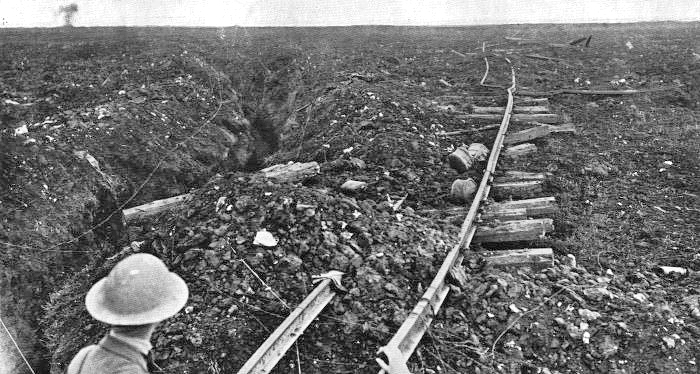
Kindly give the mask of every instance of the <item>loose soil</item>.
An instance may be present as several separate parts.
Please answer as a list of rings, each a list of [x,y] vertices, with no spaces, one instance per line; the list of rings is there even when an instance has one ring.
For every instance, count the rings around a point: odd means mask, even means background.
[[[95,341],[106,329],[88,316],[82,305],[86,289],[129,252],[145,251],[156,254],[187,281],[192,294],[186,309],[160,328],[154,340],[158,362],[169,372],[234,372],[287,314],[313,289],[311,276],[333,269],[343,270],[348,293],[336,298],[298,341],[302,372],[375,372],[375,350],[387,342],[417,301],[455,239],[460,219],[434,211],[460,205],[449,197],[450,183],[461,175],[447,167],[446,156],[460,143],[492,143],[494,131],[446,138],[439,133],[484,125],[457,119],[454,112],[469,112],[472,105],[504,105],[505,90],[478,86],[484,71],[482,55],[459,56],[451,51],[477,53],[485,41],[489,52],[506,56],[514,63],[519,89],[541,91],[559,88],[639,89],[674,86],[669,90],[623,97],[561,95],[550,98],[552,111],[569,115],[579,131],[538,140],[538,156],[499,165],[500,170],[551,171],[547,192],[559,201],[555,233],[533,245],[554,247],[558,263],[550,269],[506,272],[485,268],[477,255],[467,256],[468,283],[455,285],[433,326],[408,364],[414,372],[692,372],[698,369],[698,278],[671,278],[653,273],[656,264],[698,269],[698,110],[700,106],[698,24],[659,24],[635,25],[569,25],[445,28],[374,27],[315,29],[73,29],[59,32],[4,30],[2,70],[1,154],[3,275],[2,316],[39,371],[60,373],[80,347]],[[264,183],[245,172],[276,163],[313,160],[321,163],[321,174],[299,185]],[[126,228],[117,209],[193,190],[187,207]],[[562,48],[505,41],[503,36],[514,36],[559,44],[592,33],[590,48]],[[508,85],[509,69],[503,60],[491,54],[488,84]],[[252,245],[254,234],[263,227],[279,241],[273,249]],[[338,189],[349,178],[369,183],[366,190],[349,196]],[[292,351],[277,367],[277,372],[296,371],[297,357]],[[2,350],[20,372],[16,353],[3,343]],[[406,195],[405,203],[395,212],[390,205]],[[577,257],[578,267],[564,261],[568,253]],[[546,55],[560,60],[532,59],[526,54]],[[104,220],[108,222],[84,236],[80,234]],[[247,265],[271,287],[267,290]],[[28,133],[14,135],[25,124]]]

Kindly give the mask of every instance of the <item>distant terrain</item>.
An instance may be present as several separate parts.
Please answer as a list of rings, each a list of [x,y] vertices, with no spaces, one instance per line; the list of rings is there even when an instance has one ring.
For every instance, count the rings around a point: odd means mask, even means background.
[[[128,252],[138,250],[156,254],[191,285],[190,312],[177,315],[155,336],[156,358],[169,373],[235,372],[288,313],[236,259],[247,260],[291,306],[299,303],[313,287],[310,276],[332,269],[343,269],[349,294],[335,300],[299,340],[302,373],[376,373],[375,352],[397,329],[435,273],[459,228],[459,219],[439,212],[460,206],[448,196],[451,182],[460,175],[447,166],[447,154],[462,143],[482,142],[490,147],[494,134],[488,131],[449,137],[440,133],[483,126],[456,116],[476,105],[504,105],[505,89],[480,87],[486,53],[494,62],[487,84],[510,85],[506,56],[514,64],[518,89],[548,95],[553,111],[569,116],[578,131],[537,140],[538,156],[508,166],[514,169],[551,172],[546,191],[560,203],[553,234],[532,245],[553,247],[558,264],[537,274],[487,273],[474,259],[467,288],[452,293],[409,364],[414,373],[515,372],[694,373],[700,363],[700,283],[697,277],[669,277],[652,272],[657,264],[700,270],[700,190],[700,23],[646,23],[642,24],[530,25],[456,27],[198,28],[102,28],[0,29],[0,228],[0,314],[37,373],[60,373],[80,347],[95,341],[106,329],[88,317],[82,303],[87,288]],[[251,174],[266,166],[293,161],[318,161],[322,173],[301,185],[259,183]],[[190,192],[194,198],[185,208],[126,225],[120,209]],[[28,373],[4,332],[0,331],[0,373]],[[591,325],[591,343],[585,344],[568,326],[578,325],[581,307],[602,313]],[[547,94],[557,89],[649,90],[636,96]],[[252,246],[253,235],[264,226],[281,240],[275,249]],[[500,332],[512,323],[507,310],[512,303],[528,308],[519,325],[494,344]],[[368,182],[368,189],[350,197],[338,189],[347,178]],[[277,372],[296,372],[297,356],[290,354],[277,366]],[[398,221],[388,201],[407,196]],[[586,298],[585,304],[567,292],[553,296],[562,283]],[[226,214],[214,208],[222,196],[233,206]],[[613,296],[585,291],[604,282]],[[562,264],[568,253],[577,257],[579,269]],[[591,35],[589,47],[567,43]],[[495,296],[482,296],[495,283],[502,289]],[[313,212],[295,208],[297,204],[316,206]]]

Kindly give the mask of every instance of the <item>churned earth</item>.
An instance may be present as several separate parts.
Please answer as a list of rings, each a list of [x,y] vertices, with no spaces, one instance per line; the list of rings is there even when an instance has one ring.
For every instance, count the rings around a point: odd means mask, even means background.
[[[417,301],[456,239],[460,219],[439,211],[460,205],[449,196],[450,183],[461,175],[448,167],[445,156],[462,143],[482,142],[490,147],[495,131],[445,137],[441,133],[485,125],[456,118],[474,105],[502,105],[507,97],[503,89],[478,86],[484,71],[482,42],[492,65],[488,84],[509,85],[509,67],[500,56],[511,59],[520,91],[548,91],[559,88],[664,90],[629,96],[556,95],[549,98],[552,112],[567,114],[578,130],[575,134],[555,134],[536,142],[539,152],[515,163],[501,162],[499,170],[550,171],[546,192],[559,202],[555,233],[533,245],[554,247],[557,264],[541,271],[485,269],[477,254],[467,254],[467,283],[457,283],[408,366],[415,372],[696,372],[700,329],[698,277],[671,277],[654,272],[658,264],[698,269],[698,121],[700,70],[698,24],[564,25],[445,28],[368,27],[316,29],[73,29],[54,32],[3,30],[1,73],[0,152],[2,275],[2,317],[38,372],[61,372],[80,346],[96,341],[106,328],[88,317],[81,303],[87,288],[133,250],[154,253],[188,282],[192,295],[186,308],[160,329],[155,338],[157,361],[169,372],[234,372],[314,286],[310,277],[332,269],[344,271],[343,284],[349,291],[333,301],[304,335],[275,370],[311,372],[376,372],[376,349],[386,343]],[[299,184],[273,183],[254,177],[255,169],[289,161],[318,161],[321,174]],[[181,209],[126,227],[119,209],[192,191],[192,196]],[[253,237],[263,228],[279,241],[273,248],[253,245]],[[338,187],[348,179],[367,182],[366,190],[348,195]],[[562,43],[593,34],[589,47],[564,48],[546,43]],[[11,345],[2,343],[2,350],[17,373],[24,370]]]

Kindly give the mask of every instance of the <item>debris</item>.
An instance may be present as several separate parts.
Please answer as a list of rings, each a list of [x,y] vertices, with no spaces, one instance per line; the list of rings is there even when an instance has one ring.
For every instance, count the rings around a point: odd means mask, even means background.
[[[28,133],[28,128],[26,124],[24,124],[19,127],[15,128],[14,132],[14,136],[17,136],[22,135]]]
[[[93,168],[100,172],[100,169],[98,161],[91,155],[86,151],[74,151],[74,155],[81,159],[84,159],[88,161]]]
[[[458,172],[463,173],[470,169],[476,161],[484,161],[488,155],[489,151],[487,147],[480,143],[473,143],[466,147],[463,145],[459,147],[452,153],[448,157],[449,165]]]
[[[366,182],[352,180],[348,180],[342,184],[340,188],[344,191],[349,192],[356,192],[364,189],[368,186]]]
[[[661,273],[665,275],[686,275],[690,274],[690,273],[689,269],[680,267],[660,266],[659,266],[655,269]]]
[[[632,41],[627,41],[625,44],[625,45],[629,50],[633,49],[634,46],[633,45],[631,42]]]
[[[610,335],[605,335],[602,342],[598,346],[600,352],[606,359],[613,355],[617,353],[619,349],[619,345],[616,344],[614,339]]]
[[[477,186],[475,182],[471,178],[465,179],[467,180],[459,179],[455,180],[451,187],[451,196],[457,199],[462,201],[466,201],[476,192]]]
[[[274,238],[272,234],[265,229],[262,229],[257,232],[253,242],[254,245],[259,245],[267,247],[273,247],[277,245],[278,241]]]
[[[601,317],[601,314],[597,312],[586,309],[579,309],[578,312],[581,317],[585,320],[588,321],[592,321],[597,319]]]
[[[674,338],[673,337],[665,336],[666,337],[662,337],[662,339],[668,348],[672,349],[675,348],[676,342]]]

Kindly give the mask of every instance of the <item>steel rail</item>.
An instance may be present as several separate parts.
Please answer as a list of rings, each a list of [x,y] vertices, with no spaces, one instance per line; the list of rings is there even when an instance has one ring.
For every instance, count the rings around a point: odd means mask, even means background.
[[[320,283],[275,330],[246,362],[237,374],[260,373],[269,373],[310,324],[333,298],[336,294],[335,289],[344,290],[340,282],[342,273],[335,270],[314,278],[320,279]]]
[[[516,89],[515,71],[510,60],[505,58],[511,68],[511,85],[507,90],[508,100],[504,115],[482,178],[466,217],[461,226],[457,243],[449,252],[432,282],[407,318],[389,342],[379,349],[379,354],[383,353],[387,356],[389,363],[379,358],[375,359],[382,368],[378,373],[401,374],[409,373],[406,363],[415,350],[449,292],[449,288],[445,281],[448,273],[455,264],[463,247],[468,248],[476,231],[474,222],[477,217],[480,204],[488,197],[495,170],[512,113],[514,99],[513,94]],[[488,59],[486,61],[488,70]]]

